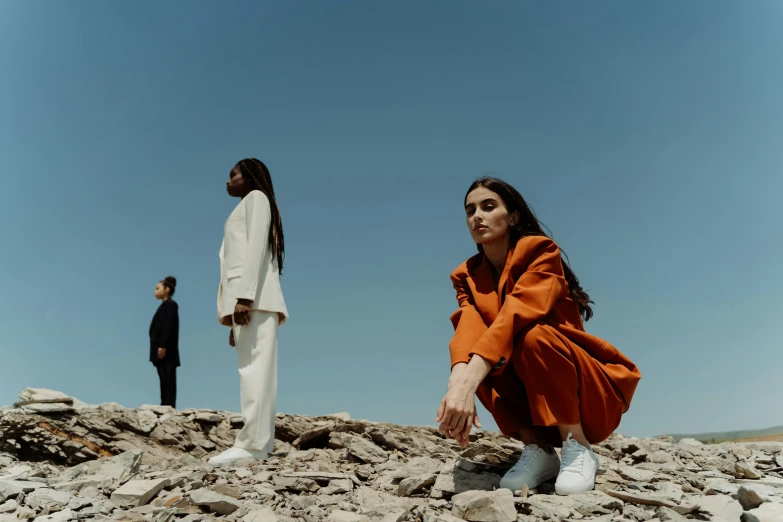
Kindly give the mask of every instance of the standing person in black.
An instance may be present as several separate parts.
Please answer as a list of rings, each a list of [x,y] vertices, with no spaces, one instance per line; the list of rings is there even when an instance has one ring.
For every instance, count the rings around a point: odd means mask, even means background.
[[[176,408],[176,370],[180,363],[178,347],[179,322],[178,313],[178,305],[172,298],[175,292],[176,284],[176,278],[169,276],[157,284],[155,291],[155,297],[162,302],[155,314],[150,325],[150,361],[156,366],[160,380],[161,398],[161,405]]]

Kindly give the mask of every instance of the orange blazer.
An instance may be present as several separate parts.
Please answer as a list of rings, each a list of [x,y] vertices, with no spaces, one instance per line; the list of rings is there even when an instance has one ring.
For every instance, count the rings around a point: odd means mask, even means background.
[[[577,304],[571,298],[563,269],[560,250],[553,240],[542,236],[522,237],[510,250],[496,293],[489,261],[481,252],[460,265],[450,276],[456,292],[459,308],[451,317],[455,332],[449,345],[452,366],[461,362],[468,362],[473,354],[480,355],[493,365],[492,374],[497,375],[506,368],[518,336],[535,335],[534,326],[543,324],[555,329],[570,342],[578,346],[603,365],[605,373],[624,397],[627,410],[641,375],[635,365],[615,347],[606,341],[585,332]]]

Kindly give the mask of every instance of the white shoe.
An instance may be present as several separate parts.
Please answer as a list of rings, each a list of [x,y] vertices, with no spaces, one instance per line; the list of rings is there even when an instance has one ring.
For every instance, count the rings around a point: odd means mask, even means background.
[[[562,495],[578,494],[593,490],[595,486],[595,479],[599,466],[599,460],[591,448],[586,448],[571,438],[571,433],[563,444],[561,453],[562,460],[558,477],[555,485],[556,493]]]
[[[214,466],[222,466],[231,465],[242,459],[248,459],[263,460],[268,458],[268,452],[260,451],[252,451],[241,448],[233,447],[218,455],[209,459],[207,464]]]
[[[530,489],[535,488],[542,483],[557,477],[560,467],[560,460],[555,452],[549,453],[535,444],[526,445],[517,463],[501,479],[499,487],[514,491],[521,490],[526,486]]]

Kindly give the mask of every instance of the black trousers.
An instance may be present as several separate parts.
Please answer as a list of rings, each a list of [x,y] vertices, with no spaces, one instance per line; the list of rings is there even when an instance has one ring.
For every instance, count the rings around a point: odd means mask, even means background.
[[[155,365],[157,369],[160,381],[161,401],[161,406],[170,406],[176,408],[176,372],[177,368],[175,365],[162,363],[160,362]]]

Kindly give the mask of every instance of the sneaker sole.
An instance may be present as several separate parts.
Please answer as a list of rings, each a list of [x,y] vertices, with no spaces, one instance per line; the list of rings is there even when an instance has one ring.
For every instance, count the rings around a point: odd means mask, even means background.
[[[526,486],[530,489],[533,489],[544,483],[556,478],[559,473],[559,469],[554,471],[535,478],[533,484],[527,484],[523,483],[521,487],[512,488],[505,486],[499,485],[499,488],[504,489],[508,489],[513,491],[517,491],[521,489]]]
[[[561,487],[556,484],[555,489],[557,495],[565,496],[579,494],[594,490],[595,488],[595,482],[594,480],[588,484],[590,487],[571,488]]]

